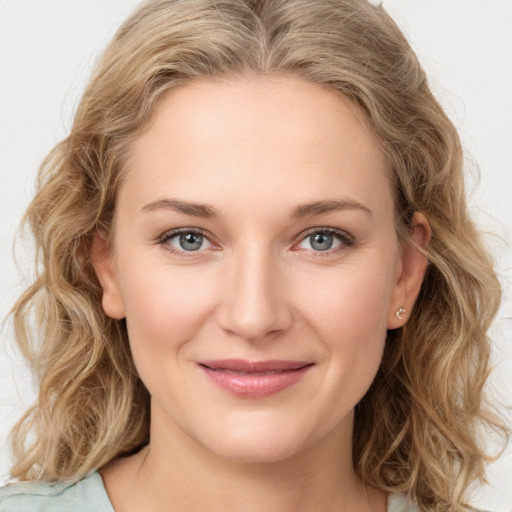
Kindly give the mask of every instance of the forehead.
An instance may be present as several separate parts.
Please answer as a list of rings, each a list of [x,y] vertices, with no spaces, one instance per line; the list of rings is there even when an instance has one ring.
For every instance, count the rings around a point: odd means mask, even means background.
[[[219,200],[243,196],[248,201],[289,200],[290,204],[355,194],[358,201],[376,203],[392,200],[392,191],[385,157],[365,121],[350,102],[334,91],[292,77],[274,76],[227,80],[197,80],[167,93],[160,101],[145,132],[134,143],[128,165],[125,187],[137,194],[130,201],[149,202],[167,195],[200,202],[212,203],[212,194],[217,193]]]

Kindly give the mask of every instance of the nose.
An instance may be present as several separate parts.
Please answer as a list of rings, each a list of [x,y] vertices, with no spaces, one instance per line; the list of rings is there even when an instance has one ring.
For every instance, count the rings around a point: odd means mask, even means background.
[[[219,319],[222,328],[226,331],[248,341],[260,341],[272,338],[289,329],[293,321],[293,312],[292,307],[287,298],[289,291],[286,284],[286,277],[283,271],[283,262],[278,261],[269,254],[260,249],[250,249],[235,256],[235,262],[230,267],[224,280],[224,288],[221,293],[223,299],[220,306]]]

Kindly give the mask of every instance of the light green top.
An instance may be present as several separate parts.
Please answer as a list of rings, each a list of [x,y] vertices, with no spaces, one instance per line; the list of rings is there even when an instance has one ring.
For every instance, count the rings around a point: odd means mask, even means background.
[[[83,479],[75,483],[22,482],[10,484],[0,489],[0,512],[115,512],[109,499],[99,473],[93,472]],[[388,499],[388,512],[420,512],[403,495],[391,494]]]
[[[83,479],[75,483],[45,482],[23,482],[10,484],[0,489],[0,512],[114,512],[99,473],[93,472]]]

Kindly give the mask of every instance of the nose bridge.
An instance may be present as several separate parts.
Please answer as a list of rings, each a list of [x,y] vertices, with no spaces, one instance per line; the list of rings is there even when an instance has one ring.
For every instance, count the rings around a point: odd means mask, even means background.
[[[224,294],[224,299],[222,319],[222,328],[248,340],[259,340],[270,334],[274,334],[287,329],[291,323],[291,309],[287,299],[282,264],[269,248],[262,244],[251,243],[236,251],[226,277],[226,288]]]

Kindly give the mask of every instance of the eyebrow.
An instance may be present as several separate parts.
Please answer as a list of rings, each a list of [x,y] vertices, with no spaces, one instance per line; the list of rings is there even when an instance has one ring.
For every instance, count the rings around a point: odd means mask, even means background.
[[[316,201],[299,205],[292,211],[291,218],[298,218],[311,217],[337,211],[354,209],[362,211],[372,215],[371,210],[362,204],[354,200],[347,198],[341,199]],[[187,215],[204,218],[215,218],[219,216],[218,210],[214,207],[208,204],[196,203],[172,199],[162,199],[147,204],[142,208],[141,212],[152,211],[161,209],[168,210],[173,210]]]
[[[369,208],[358,202],[349,198],[341,198],[343,199],[316,201],[297,206],[292,213],[292,218],[298,218],[311,217],[332,212],[343,210],[352,210],[350,209],[360,210],[372,216],[372,212]]]
[[[218,216],[218,211],[210,205],[183,201],[172,199],[162,199],[147,204],[140,210],[144,212],[148,211],[152,211],[160,209],[177,211],[184,214],[204,218],[214,218]]]

